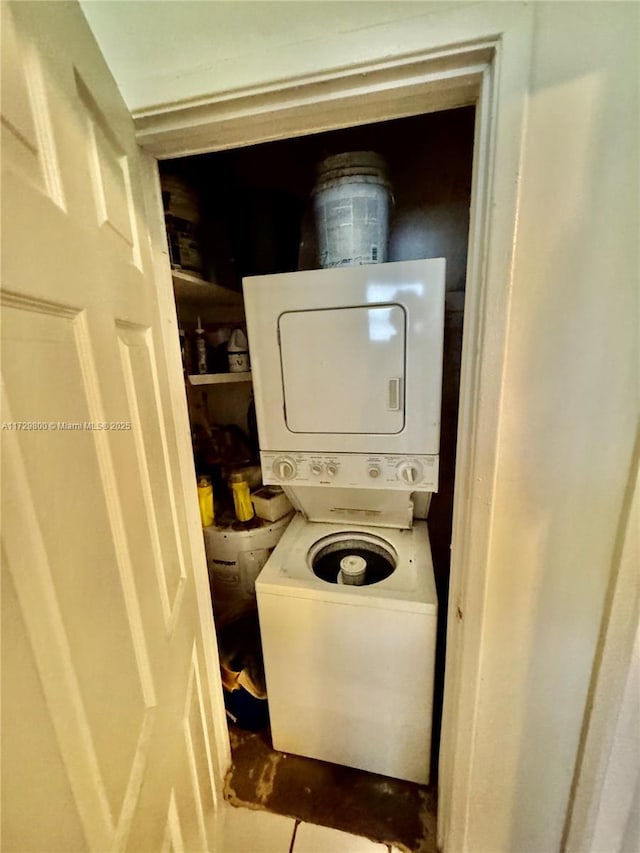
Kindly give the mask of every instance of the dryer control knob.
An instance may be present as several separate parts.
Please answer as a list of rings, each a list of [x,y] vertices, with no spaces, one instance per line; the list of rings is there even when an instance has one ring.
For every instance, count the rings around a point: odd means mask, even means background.
[[[408,485],[414,485],[420,482],[422,478],[422,469],[419,463],[414,461],[415,462],[406,462],[400,464],[397,470],[397,478]]]
[[[273,462],[273,470],[280,479],[285,480],[290,480],[294,478],[297,471],[297,467],[295,462],[293,459],[286,457],[280,457]]]
[[[321,475],[323,471],[323,467],[321,463],[315,462],[317,463],[312,463],[310,470],[313,475],[317,476]]]
[[[338,471],[338,466],[337,464],[333,462],[329,462],[326,466],[326,470],[329,475],[333,477],[333,476],[337,475]]]
[[[368,471],[369,477],[374,478],[378,478],[381,474],[381,469],[379,465],[369,465]]]

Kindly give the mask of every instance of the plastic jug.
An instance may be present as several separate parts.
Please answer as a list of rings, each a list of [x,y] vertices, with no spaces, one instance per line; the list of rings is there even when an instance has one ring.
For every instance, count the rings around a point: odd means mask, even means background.
[[[227,349],[229,368],[229,372],[245,372],[249,371],[249,362],[248,343],[246,335],[241,329],[236,329],[232,332],[227,345]]]

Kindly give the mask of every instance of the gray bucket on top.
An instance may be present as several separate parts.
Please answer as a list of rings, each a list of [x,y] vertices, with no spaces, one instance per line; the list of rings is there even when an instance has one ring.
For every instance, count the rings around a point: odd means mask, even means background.
[[[320,263],[323,268],[384,262],[387,258],[388,229],[391,194],[386,165],[382,157],[374,152],[363,151],[339,154],[327,158],[319,165],[313,195]]]

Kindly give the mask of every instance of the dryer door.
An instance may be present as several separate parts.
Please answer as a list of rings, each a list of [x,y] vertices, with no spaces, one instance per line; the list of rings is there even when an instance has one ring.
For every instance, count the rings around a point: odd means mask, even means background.
[[[292,433],[359,434],[393,435],[401,432],[405,426],[404,393],[406,342],[406,312],[400,304],[371,305],[315,310],[289,311],[280,315],[278,324],[286,424]]]

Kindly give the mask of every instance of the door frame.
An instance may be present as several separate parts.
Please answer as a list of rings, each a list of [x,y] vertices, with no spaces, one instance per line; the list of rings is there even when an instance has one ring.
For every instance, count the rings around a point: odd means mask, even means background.
[[[500,416],[519,199],[520,173],[528,95],[534,12],[530,4],[453,4],[452,8],[433,20],[421,52],[395,56],[311,76],[296,77],[266,85],[133,113],[139,143],[150,155],[165,159],[221,150],[475,104],[476,119],[456,466],[443,716],[439,771],[438,846],[444,850],[467,850],[468,819],[476,730],[477,696],[482,674],[485,596],[490,570],[489,556],[500,433]],[[223,724],[214,733],[219,757],[229,755],[228,732]],[[171,291],[162,296],[167,311],[175,314]],[[210,606],[204,577],[199,591],[204,605]],[[222,708],[222,691],[213,688],[212,702]],[[169,275],[159,279],[160,289],[171,288]]]

